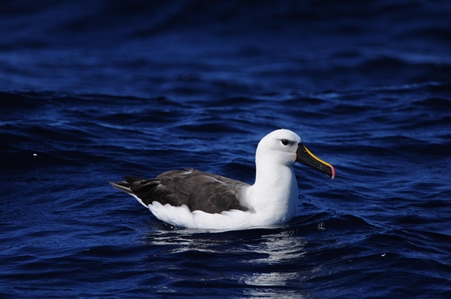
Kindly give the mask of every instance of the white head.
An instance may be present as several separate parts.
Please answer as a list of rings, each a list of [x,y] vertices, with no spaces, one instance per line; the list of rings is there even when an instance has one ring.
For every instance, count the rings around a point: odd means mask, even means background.
[[[283,165],[290,167],[296,162],[312,167],[326,174],[332,178],[335,178],[335,170],[332,165],[318,158],[301,143],[301,138],[295,133],[289,130],[284,129],[280,129],[272,132],[267,135],[259,142],[256,153],[256,164],[264,168]]]
[[[289,130],[284,129],[280,129],[272,132],[268,134],[259,142],[256,153],[256,161],[257,165],[261,160],[261,163],[269,163],[272,161],[278,164],[289,166],[293,165],[296,160],[296,155],[298,147],[302,139],[295,133]]]

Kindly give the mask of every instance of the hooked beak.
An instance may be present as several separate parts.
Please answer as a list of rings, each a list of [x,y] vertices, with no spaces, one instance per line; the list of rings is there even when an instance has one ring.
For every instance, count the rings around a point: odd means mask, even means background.
[[[335,171],[334,167],[330,164],[318,158],[312,153],[301,143],[300,143],[297,150],[296,155],[295,161],[309,166],[321,171],[322,172],[326,174],[333,179],[335,176]]]

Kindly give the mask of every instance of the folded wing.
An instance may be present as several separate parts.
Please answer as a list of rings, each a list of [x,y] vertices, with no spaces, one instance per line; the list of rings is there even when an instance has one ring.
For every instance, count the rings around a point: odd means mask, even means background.
[[[168,204],[175,206],[186,205],[191,211],[200,210],[209,213],[219,213],[233,209],[245,211],[248,209],[239,201],[241,188],[248,186],[248,184],[217,175],[212,174],[191,169],[186,170],[177,170],[165,172],[153,179],[148,180],[137,177],[129,176],[125,177],[125,181],[110,184],[120,190],[136,197],[146,206],[157,200],[162,205]]]

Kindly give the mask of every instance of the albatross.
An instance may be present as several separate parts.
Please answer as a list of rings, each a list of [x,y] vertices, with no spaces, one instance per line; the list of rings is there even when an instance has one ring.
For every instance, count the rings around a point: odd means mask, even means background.
[[[124,181],[109,183],[114,187],[134,197],[158,219],[174,226],[189,228],[228,230],[244,229],[277,225],[286,223],[296,215],[298,196],[298,186],[293,168],[294,162],[299,162],[318,170],[326,174],[333,179],[336,171],[332,165],[316,157],[301,142],[301,138],[295,133],[286,129],[280,129],[267,134],[258,144],[255,157],[256,169],[255,181],[253,185],[222,176],[192,169],[174,170],[165,172],[152,179],[147,179],[131,176],[126,176]]]

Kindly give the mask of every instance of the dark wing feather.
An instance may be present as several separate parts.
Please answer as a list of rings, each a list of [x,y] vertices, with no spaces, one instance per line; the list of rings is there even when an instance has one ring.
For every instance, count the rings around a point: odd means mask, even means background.
[[[146,205],[150,204],[154,201],[157,201],[163,205],[168,204],[175,206],[187,205],[191,211],[200,210],[209,213],[219,213],[233,209],[246,211],[248,209],[239,202],[238,195],[241,189],[248,184],[221,176],[189,169],[190,170],[176,170],[163,173],[153,179],[148,180],[132,176],[125,177],[125,181],[117,183],[110,183],[115,187],[124,192],[135,195]]]

